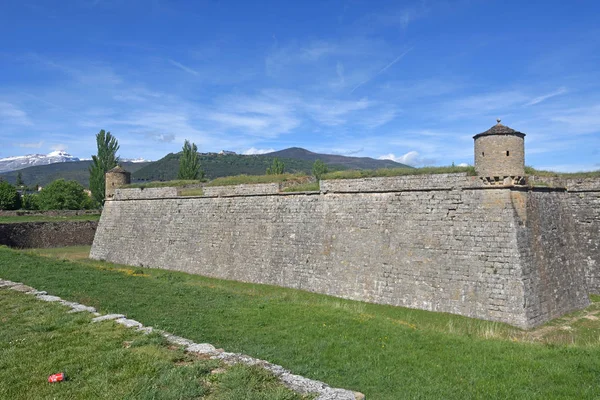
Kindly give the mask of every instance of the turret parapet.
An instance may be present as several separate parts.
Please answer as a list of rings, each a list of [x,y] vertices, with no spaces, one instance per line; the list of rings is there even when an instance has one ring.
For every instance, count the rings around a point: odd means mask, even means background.
[[[517,131],[501,124],[498,118],[497,124],[486,131],[478,134],[474,136],[475,158],[475,167],[477,174],[486,185],[521,185],[525,184],[524,138],[525,134]]]
[[[105,174],[105,200],[111,200],[115,193],[115,189],[119,188],[130,183],[131,181],[131,173],[125,170],[119,165],[110,170]]]

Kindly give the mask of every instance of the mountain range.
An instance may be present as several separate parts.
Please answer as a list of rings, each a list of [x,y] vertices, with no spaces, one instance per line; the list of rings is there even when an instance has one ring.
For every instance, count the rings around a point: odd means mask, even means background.
[[[285,166],[285,172],[302,172],[310,175],[314,161],[320,160],[327,164],[331,171],[349,169],[405,168],[409,166],[389,160],[378,160],[366,157],[352,157],[336,155],[314,153],[304,149],[296,147],[260,155],[249,155],[205,153],[200,154],[201,167],[205,173],[206,178],[213,179],[219,177],[243,174],[252,175],[263,175],[276,157],[283,161]],[[53,152],[46,156],[38,155],[5,158],[0,160],[0,166],[5,165],[4,169],[0,169],[0,178],[14,184],[19,173],[27,186],[37,185],[44,186],[53,181],[60,178],[79,181],[84,187],[89,187],[89,172],[90,160],[82,160],[63,152]],[[170,153],[161,159],[153,162],[142,160],[121,160],[122,167],[131,172],[133,182],[150,181],[163,181],[176,179],[179,165],[179,159],[182,153]],[[8,165],[22,167],[7,172]],[[49,164],[50,160],[58,160]]]
[[[13,171],[33,166],[53,164],[55,163],[74,162],[80,161],[80,159],[69,154],[63,151],[54,151],[46,155],[40,154],[33,154],[22,156],[9,157],[5,158],[0,158],[0,173]]]
[[[0,158],[0,173],[15,171],[34,166],[46,165],[58,163],[88,161],[92,159],[83,159],[73,156],[62,150],[54,151],[46,155],[40,154],[29,154],[29,155]],[[137,159],[122,159],[121,162],[131,162],[135,163],[144,162],[149,162],[141,158]]]

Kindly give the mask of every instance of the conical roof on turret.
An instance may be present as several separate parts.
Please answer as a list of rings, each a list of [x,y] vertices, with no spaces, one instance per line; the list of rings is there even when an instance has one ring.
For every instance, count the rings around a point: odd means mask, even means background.
[[[473,137],[475,139],[482,136],[495,135],[504,135],[508,134],[523,137],[525,136],[525,134],[517,131],[500,123],[501,119],[497,119],[497,124],[492,127],[486,131],[478,134]]]
[[[119,165],[117,165],[117,166],[108,171],[107,173],[130,173],[124,169]]]

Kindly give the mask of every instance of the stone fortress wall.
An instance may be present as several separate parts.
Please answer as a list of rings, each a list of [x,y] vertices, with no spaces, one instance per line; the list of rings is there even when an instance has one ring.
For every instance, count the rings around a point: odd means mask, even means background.
[[[600,293],[598,234],[600,222],[600,180],[566,184],[567,189],[559,187],[486,186],[480,178],[458,173],[344,180],[321,181],[321,192],[297,193],[276,193],[271,186],[212,188],[199,197],[178,197],[172,188],[144,189],[116,189],[113,199],[106,202],[91,252],[91,258],[132,265],[177,270],[219,278],[278,285],[364,301],[451,313],[509,323],[527,329],[567,312],[586,307],[589,293]]]

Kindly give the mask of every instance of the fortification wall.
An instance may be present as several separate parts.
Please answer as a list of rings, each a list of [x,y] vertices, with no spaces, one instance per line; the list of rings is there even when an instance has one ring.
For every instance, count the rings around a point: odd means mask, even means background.
[[[89,245],[93,242],[96,229],[98,223],[95,221],[61,221],[59,222],[29,222],[0,224],[0,245],[4,245],[17,248],[45,248],[84,245]]]
[[[577,234],[578,246],[586,267],[587,284],[591,294],[600,294],[600,178],[572,178],[533,176],[528,178],[529,184],[540,184],[555,187],[565,187],[568,193],[567,200],[569,213],[575,222],[573,229]]]
[[[577,260],[569,257],[577,243],[571,239],[561,243],[563,224],[546,229],[553,215],[564,215],[562,193],[520,192],[510,188],[479,188],[475,178],[460,174],[445,182],[434,175],[418,179],[374,178],[367,180],[321,182],[327,193],[248,196],[239,195],[211,197],[146,199],[106,202],[91,253],[92,258],[139,266],[171,269],[220,278],[292,287],[351,299],[453,313],[529,327],[561,313],[587,305],[587,288]],[[550,266],[539,268],[543,261],[564,251],[565,256]],[[535,240],[539,226],[545,233]],[[556,200],[544,202],[548,193]]]
[[[571,215],[568,192],[559,190],[538,189],[525,192],[513,191],[513,203],[521,202],[525,204],[525,213],[518,219],[517,240],[523,264],[523,282],[525,294],[525,305],[528,322],[535,326],[573,310],[583,308],[589,304],[589,290],[586,278],[586,248],[582,244],[577,227],[578,223]]]

